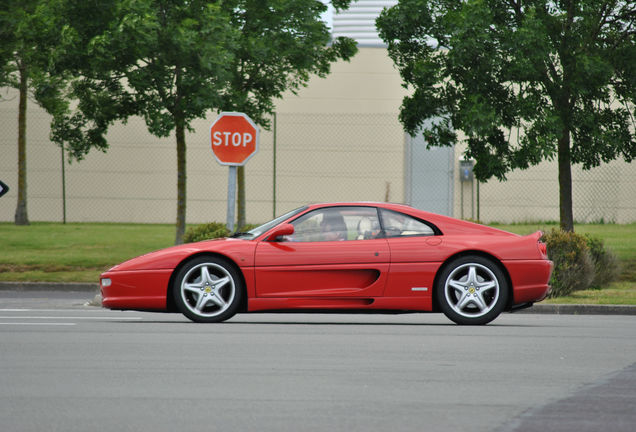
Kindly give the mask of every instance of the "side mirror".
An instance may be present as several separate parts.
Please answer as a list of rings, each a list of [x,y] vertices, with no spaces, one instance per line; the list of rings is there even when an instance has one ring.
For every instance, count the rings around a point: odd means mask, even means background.
[[[294,226],[291,224],[282,224],[274,229],[271,233],[268,238],[268,241],[279,241],[279,237],[293,234],[294,232]]]

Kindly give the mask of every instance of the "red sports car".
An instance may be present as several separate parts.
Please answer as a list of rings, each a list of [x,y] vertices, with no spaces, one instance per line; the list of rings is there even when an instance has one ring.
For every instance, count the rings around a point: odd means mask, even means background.
[[[541,232],[523,236],[472,223],[422,211],[403,205],[383,203],[332,203],[303,206],[245,233],[236,233],[230,238],[211,240],[171,247],[132,259],[116,266],[101,275],[101,288],[104,307],[115,309],[178,311],[195,322],[221,322],[240,312],[321,310],[338,311],[365,311],[442,312],[457,324],[487,324],[502,312],[529,306],[547,296],[553,263],[548,260],[545,244],[540,241]]]

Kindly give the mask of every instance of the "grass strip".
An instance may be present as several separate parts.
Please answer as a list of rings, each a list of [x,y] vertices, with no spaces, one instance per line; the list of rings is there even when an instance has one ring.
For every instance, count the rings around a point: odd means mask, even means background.
[[[171,246],[174,240],[174,225],[164,224],[73,223],[66,224],[37,222],[27,226],[17,226],[11,223],[0,223],[0,281],[67,282],[97,283],[101,273],[116,264],[151,251]],[[600,290],[578,291],[567,297],[549,299],[549,303],[607,304],[636,305],[636,224],[577,224],[574,230],[580,233],[588,233],[603,239],[606,245],[615,252],[622,264],[622,274],[620,280]],[[497,228],[524,235],[538,230],[547,231],[559,225],[549,223],[529,223],[525,224],[492,224]]]

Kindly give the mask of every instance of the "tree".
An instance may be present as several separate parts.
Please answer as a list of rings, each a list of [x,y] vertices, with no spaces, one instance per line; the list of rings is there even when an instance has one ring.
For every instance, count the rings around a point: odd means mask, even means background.
[[[18,197],[15,216],[15,225],[29,225],[27,206],[27,142],[26,138],[27,128],[27,103],[30,94],[47,112],[54,114],[64,111],[67,106],[63,93],[65,86],[65,74],[51,71],[51,58],[60,40],[55,31],[55,19],[46,6],[46,2],[39,0],[8,0],[0,4],[0,85],[19,89],[18,124]]]
[[[126,121],[130,116],[143,116],[150,133],[159,137],[166,137],[174,130],[177,150],[177,209],[175,244],[181,243],[185,228],[186,204],[186,133],[193,119],[204,117],[208,110],[219,107],[230,76],[228,68],[238,32],[230,26],[228,17],[216,3],[200,0],[177,1],[167,0],[114,0],[97,8],[95,4],[79,1],[62,1],[60,6],[66,15],[80,18],[66,22],[65,32],[69,35],[70,57],[65,59],[64,67],[72,68],[79,76],[73,84],[73,96],[79,101],[75,112],[56,117],[52,133],[54,140],[65,145],[73,157],[80,159],[93,147],[106,152],[108,144],[104,135],[115,121]],[[92,13],[90,8],[110,11],[113,15],[105,19],[97,16],[97,24],[84,15]],[[84,52],[76,52],[76,47],[87,47]]]
[[[411,135],[422,130],[431,146],[449,146],[456,142],[458,129],[466,135],[466,156],[476,159],[475,176],[482,181],[494,176],[502,181],[510,170],[529,167],[547,159],[558,158],[561,229],[573,231],[571,164],[580,164],[587,169],[620,157],[630,162],[636,155],[635,116],[636,89],[636,2],[615,0],[401,0],[398,5],[384,11],[376,22],[381,36],[388,44],[390,55],[399,69],[405,86],[414,89],[403,101],[399,119]],[[431,126],[424,126],[428,118]]]
[[[320,17],[327,7],[319,1],[296,0],[274,1],[233,0],[223,2],[223,7],[230,16],[232,27],[240,30],[241,35],[232,62],[230,88],[222,104],[222,109],[247,113],[258,124],[269,130],[270,117],[274,110],[274,99],[280,98],[285,91],[296,92],[300,87],[305,86],[312,73],[323,78],[330,72],[330,64],[340,59],[348,60],[358,51],[353,39],[341,37],[331,40],[329,29]],[[245,167],[238,167],[238,193],[237,230],[245,226]],[[350,0],[332,1],[336,11],[349,7]]]
[[[70,115],[59,116],[52,133],[56,141],[65,142],[74,157],[80,158],[94,147],[106,150],[107,144],[104,135],[112,123],[136,115],[144,116],[150,132],[158,136],[166,136],[175,129],[177,145],[178,190],[176,244],[181,243],[185,227],[186,199],[185,133],[192,119],[204,117],[211,110],[232,110],[245,112],[264,127],[270,126],[267,117],[273,110],[273,100],[288,89],[294,91],[306,82],[312,72],[324,77],[329,69],[329,63],[339,58],[348,58],[356,51],[352,40],[346,39],[336,41],[329,45],[329,34],[326,24],[319,19],[326,7],[319,1],[295,0],[278,1],[230,0],[223,2],[172,0],[112,0],[114,15],[105,30],[94,28],[94,24],[71,20],[66,26],[74,32],[73,46],[88,46],[88,52],[70,59],[82,77],[74,83],[74,94],[79,101],[78,109]],[[87,7],[76,0],[59,0],[80,10]],[[333,2],[337,7],[346,6],[350,0]],[[243,205],[239,226],[244,225],[245,218]],[[239,192],[244,194],[244,182]]]

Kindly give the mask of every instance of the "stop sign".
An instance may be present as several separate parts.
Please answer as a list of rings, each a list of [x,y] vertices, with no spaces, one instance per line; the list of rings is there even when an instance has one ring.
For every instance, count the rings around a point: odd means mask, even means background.
[[[247,115],[243,113],[233,112],[222,112],[212,124],[210,129],[211,143],[211,147],[215,157],[220,164],[232,166],[242,166],[258,151],[259,129]]]

